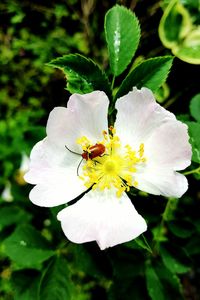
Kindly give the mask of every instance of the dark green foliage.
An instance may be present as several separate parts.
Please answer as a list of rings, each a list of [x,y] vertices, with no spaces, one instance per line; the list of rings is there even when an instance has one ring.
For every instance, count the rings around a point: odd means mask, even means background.
[[[109,83],[105,73],[90,59],[78,54],[75,55],[69,54],[51,61],[48,65],[54,67],[61,69],[64,73],[66,77],[67,83],[67,90],[72,93],[78,93],[82,94],[91,92],[95,90],[99,90],[103,91],[111,98],[111,91]]]
[[[40,280],[40,273],[36,271],[26,269],[22,271],[15,271],[12,275],[12,280],[11,280],[15,297],[14,299],[17,300],[28,300],[33,299],[38,300],[38,292]]]
[[[192,160],[197,163],[200,163],[200,133],[199,135],[200,129],[200,124],[196,122],[186,122],[186,123],[188,126],[189,130],[190,140],[192,147],[193,153]]]
[[[58,257],[50,262],[46,270],[45,270],[40,283],[39,295],[38,299],[44,299],[48,300],[55,299],[55,300],[72,299],[73,290],[71,293],[72,285],[69,276],[68,264],[66,260]]]
[[[5,253],[15,262],[20,266],[25,267],[34,268],[38,268],[42,262],[46,260],[55,254],[53,250],[51,250],[50,245],[41,235],[41,234],[28,224],[21,226],[17,227],[15,231],[6,239],[4,240],[3,247],[5,247]]]
[[[191,100],[190,105],[190,112],[193,118],[198,122],[200,122],[200,94],[195,95]]]
[[[161,257],[165,266],[171,273],[180,274],[188,272],[190,269],[189,263],[190,264],[188,257],[184,251],[184,250],[178,247],[174,246],[172,250],[171,248],[171,251],[167,250],[166,247],[161,247],[160,250]]]
[[[130,91],[131,91],[133,87],[142,88],[142,87],[146,87],[150,89],[154,92],[165,82],[167,77],[173,61],[173,57],[169,56],[165,56],[167,57],[158,57],[149,59],[141,63],[132,70],[124,80],[119,88],[118,92],[117,90],[116,98],[118,98],[126,94]]]
[[[147,287],[149,295],[150,295],[151,299],[156,300],[165,300],[166,298],[165,299],[164,289],[160,280],[153,267],[150,263],[147,262],[146,267],[145,273],[146,277]]]
[[[31,214],[30,214],[26,211],[25,211],[18,207],[13,205],[14,206],[6,206],[1,208],[0,213],[0,231],[1,231],[6,227],[15,224],[23,223],[27,223],[31,218]]]

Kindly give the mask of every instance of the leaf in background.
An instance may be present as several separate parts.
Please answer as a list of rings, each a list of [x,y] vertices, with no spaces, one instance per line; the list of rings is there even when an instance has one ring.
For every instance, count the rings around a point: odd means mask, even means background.
[[[152,250],[145,237],[143,235],[141,238],[141,236],[131,241],[124,244],[127,247],[133,249],[141,249],[141,248],[146,250],[150,253],[152,253]]]
[[[188,239],[188,242],[185,248],[188,254],[192,256],[192,255],[196,255],[194,256],[199,257],[200,242],[199,235],[198,233],[197,235],[192,237],[192,239]]]
[[[167,249],[166,247],[162,246],[160,248],[160,254],[164,264],[169,271],[176,274],[180,274],[188,272],[190,269],[190,265],[189,267],[190,262],[188,257],[184,251],[183,252],[182,248],[178,248],[173,245],[172,248],[173,249]]]
[[[74,262],[77,269],[80,270],[86,274],[93,277],[98,278],[103,278],[103,273],[101,267],[102,267],[102,263],[101,262],[99,263],[91,254],[84,245],[76,244],[72,244],[71,247],[74,253]],[[98,254],[99,260],[100,258]]]
[[[164,82],[160,87],[157,91],[156,89],[155,97],[157,101],[158,102],[162,104],[163,103],[164,103],[169,96],[170,94],[170,89],[168,85],[166,85],[168,84]]]
[[[188,114],[178,114],[180,115],[176,115],[176,118],[182,122],[184,123],[185,122],[190,121],[190,115]]]
[[[49,248],[49,244],[42,236],[42,235],[31,226],[27,224],[17,227],[16,230],[6,239],[5,239],[3,244],[5,248],[5,253],[14,261],[19,265],[25,267],[38,268],[42,262],[46,260],[56,253]]]
[[[176,46],[172,48],[172,53],[180,59],[186,62],[193,64],[200,64],[200,27],[195,28],[192,32],[190,32],[180,45],[176,45]]]
[[[168,6],[165,10],[160,22],[159,29],[159,35],[160,39],[164,46],[171,49],[172,53],[180,59],[186,62],[193,64],[200,64],[200,27],[192,23],[192,19],[195,23],[195,17],[191,15],[187,9],[177,0],[172,0]],[[190,12],[194,11],[192,9]]]
[[[160,280],[153,267],[151,263],[146,263],[145,273],[147,288],[149,295],[150,296],[152,300],[166,300],[165,296],[164,295],[164,289]]]
[[[118,279],[118,278],[111,284],[109,289],[108,292],[108,298],[103,298],[102,300],[106,299],[111,300],[136,300],[149,299],[146,289],[145,283],[142,276],[139,273],[138,276],[133,278],[122,280],[124,279]],[[133,266],[132,269],[134,268]]]
[[[66,76],[67,82],[67,90],[71,93],[76,93],[83,94],[91,92],[95,90],[100,90],[106,93],[108,97],[111,97],[111,91],[110,87],[109,82],[105,73],[99,68],[97,64],[91,60],[79,54],[68,54],[58,58],[51,61],[46,65],[58,68],[62,70]]]
[[[165,210],[163,214],[163,220],[169,222],[170,222],[175,219],[175,212],[176,212],[179,201],[180,200],[176,198],[172,198],[172,197],[168,199],[167,204]]]
[[[159,223],[156,227],[152,228],[153,240],[157,242],[164,242],[168,240],[168,237],[166,235],[166,228],[160,224]]]
[[[197,162],[195,163],[200,163],[200,123],[192,122],[185,122],[188,126],[190,138],[190,142],[192,146],[192,153],[193,151],[192,157],[192,161]]]
[[[6,227],[14,224],[18,224],[24,222],[24,223],[30,220],[31,219],[31,215],[18,207],[12,206],[5,206],[0,209],[0,231]]]
[[[180,238],[187,238],[191,237],[194,232],[194,226],[192,222],[185,220],[177,220],[179,221],[174,220],[176,221],[171,221],[168,223],[168,227],[172,233],[176,236]]]
[[[132,249],[127,249],[125,244],[123,247],[117,247],[115,250],[117,251],[109,250],[107,254],[111,264],[113,277],[112,279],[113,283],[111,287],[109,292],[112,296],[111,297],[109,293],[109,299],[117,300],[148,299],[148,297],[143,278],[144,268],[144,262],[145,260],[144,251],[140,251]]]
[[[116,95],[116,99],[117,98],[121,97],[126,94],[130,91],[132,90],[132,88],[136,86],[138,88],[146,87],[150,89],[154,92],[165,82],[171,67],[172,66],[173,58],[172,56],[164,56],[162,57],[158,57],[149,59],[144,61],[134,68],[127,76],[122,83]]]
[[[175,299],[179,300],[183,299],[181,282],[180,281],[179,277],[175,274],[171,273],[164,265],[160,263],[156,263],[155,270],[157,275],[161,281],[164,288],[165,289],[164,293],[166,300],[171,299],[171,295],[173,295],[173,299]]]
[[[134,13],[122,6],[116,5],[108,11],[105,17],[105,34],[108,48],[111,70],[114,76],[118,76],[124,71],[131,61],[137,49],[139,43],[140,35],[140,29],[138,20]]]
[[[190,103],[190,113],[194,119],[198,122],[200,122],[200,94],[195,95],[191,100]]]
[[[181,40],[186,37],[186,36],[190,31],[192,27],[190,16],[188,12],[181,3],[177,0],[171,0],[167,8],[165,10],[160,22],[159,27],[159,35],[160,39],[164,46],[168,48],[172,48],[178,45]]]
[[[15,271],[12,275],[12,276],[11,280],[14,293],[14,299],[17,300],[30,300],[32,299],[37,300],[39,284],[40,280],[40,273],[35,271],[36,270],[25,270],[21,271]]]
[[[67,261],[63,258],[59,257],[57,257],[50,262],[47,268],[44,273],[43,277],[41,281],[39,292],[39,300],[68,300],[72,299],[71,295],[72,285],[71,281],[69,277],[69,273]]]

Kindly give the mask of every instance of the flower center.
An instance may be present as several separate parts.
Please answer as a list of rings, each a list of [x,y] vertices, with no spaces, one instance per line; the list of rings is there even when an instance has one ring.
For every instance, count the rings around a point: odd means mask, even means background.
[[[138,165],[145,165],[146,159],[144,156],[144,145],[142,142],[139,147],[136,151],[132,149],[130,145],[122,146],[119,138],[116,134],[115,128],[109,127],[110,133],[108,134],[105,130],[103,133],[103,137],[102,141],[98,141],[94,146],[86,137],[82,137],[77,140],[77,143],[81,145],[83,152],[82,157],[88,159],[84,159],[85,163],[82,168],[83,171],[81,177],[79,178],[85,181],[85,186],[88,188],[92,186],[93,189],[97,189],[101,190],[115,188],[117,196],[120,197],[124,191],[129,191],[131,186],[137,187],[138,183],[135,178],[137,171]],[[105,151],[100,151],[101,149],[105,149]]]
[[[104,164],[104,169],[105,173],[109,174],[113,174],[114,175],[116,171],[117,167],[117,165],[115,161],[111,159],[107,160]]]

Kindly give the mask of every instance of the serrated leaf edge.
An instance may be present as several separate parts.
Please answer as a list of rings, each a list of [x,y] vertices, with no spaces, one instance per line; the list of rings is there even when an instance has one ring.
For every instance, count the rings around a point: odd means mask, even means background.
[[[153,58],[150,58],[143,61],[136,65],[131,71],[125,78],[119,88],[115,96],[115,100],[118,99],[118,93],[126,80],[130,79],[129,78],[132,74],[134,72],[143,64],[147,62],[154,61],[159,61],[160,59],[160,61],[167,58],[171,59],[171,65],[168,72],[166,73],[166,77],[165,75],[163,82],[158,86],[157,90],[163,83],[164,82],[165,82],[169,74],[170,70],[172,66],[174,57],[169,55],[167,56],[161,56]],[[124,95],[119,96],[121,97]]]
[[[127,67],[131,62],[137,50],[140,40],[141,36],[141,32],[139,20],[133,11],[132,11],[126,7],[125,6],[116,4],[115,6],[108,10],[105,16],[104,26],[104,30],[106,39],[107,46],[109,57],[110,59],[110,51],[108,45],[107,38],[106,21],[108,15],[111,11],[112,10],[116,8],[116,7],[120,7],[120,9],[123,9],[127,13],[133,17],[134,17],[134,21],[135,21],[137,26],[137,30],[136,33],[138,38],[138,42],[135,49],[132,57],[127,63],[123,71],[122,71],[118,74],[117,75],[113,74],[114,75],[117,77],[118,76],[122,73],[124,72]],[[110,63],[111,72],[112,70],[111,64]]]

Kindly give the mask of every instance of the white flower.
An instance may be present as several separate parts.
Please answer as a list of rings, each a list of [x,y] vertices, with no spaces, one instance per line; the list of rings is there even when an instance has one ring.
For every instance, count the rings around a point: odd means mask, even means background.
[[[20,172],[25,174],[29,169],[30,162],[30,158],[25,154],[27,153],[22,152],[22,158],[20,168],[19,170]]]
[[[104,92],[98,91],[83,95],[74,94],[70,97],[67,108],[57,106],[50,114],[47,126],[47,137],[35,145],[31,153],[30,171],[24,176],[26,181],[35,185],[30,194],[30,199],[35,205],[50,207],[66,203],[75,198],[91,187],[93,188],[74,204],[65,208],[58,214],[58,218],[61,222],[64,233],[72,242],[81,243],[96,240],[101,250],[133,239],[146,230],[147,226],[145,221],[137,212],[126,194],[132,186],[140,190],[156,195],[163,195],[167,197],[181,197],[188,187],[186,178],[176,171],[185,169],[190,164],[191,156],[191,147],[188,141],[187,126],[176,120],[175,116],[157,104],[151,91],[146,88],[139,90],[135,88],[131,92],[116,101],[117,116],[114,127],[108,128],[107,114],[109,101]]]
[[[14,198],[11,191],[11,183],[8,181],[5,186],[4,190],[2,192],[1,197],[4,201],[8,202],[12,202],[14,199]]]
[[[15,177],[15,179],[19,185],[23,185],[27,183],[25,181],[24,178],[25,173],[27,173],[29,169],[30,162],[30,158],[25,154],[27,153],[22,152],[22,158],[21,162],[20,167],[17,171]]]

